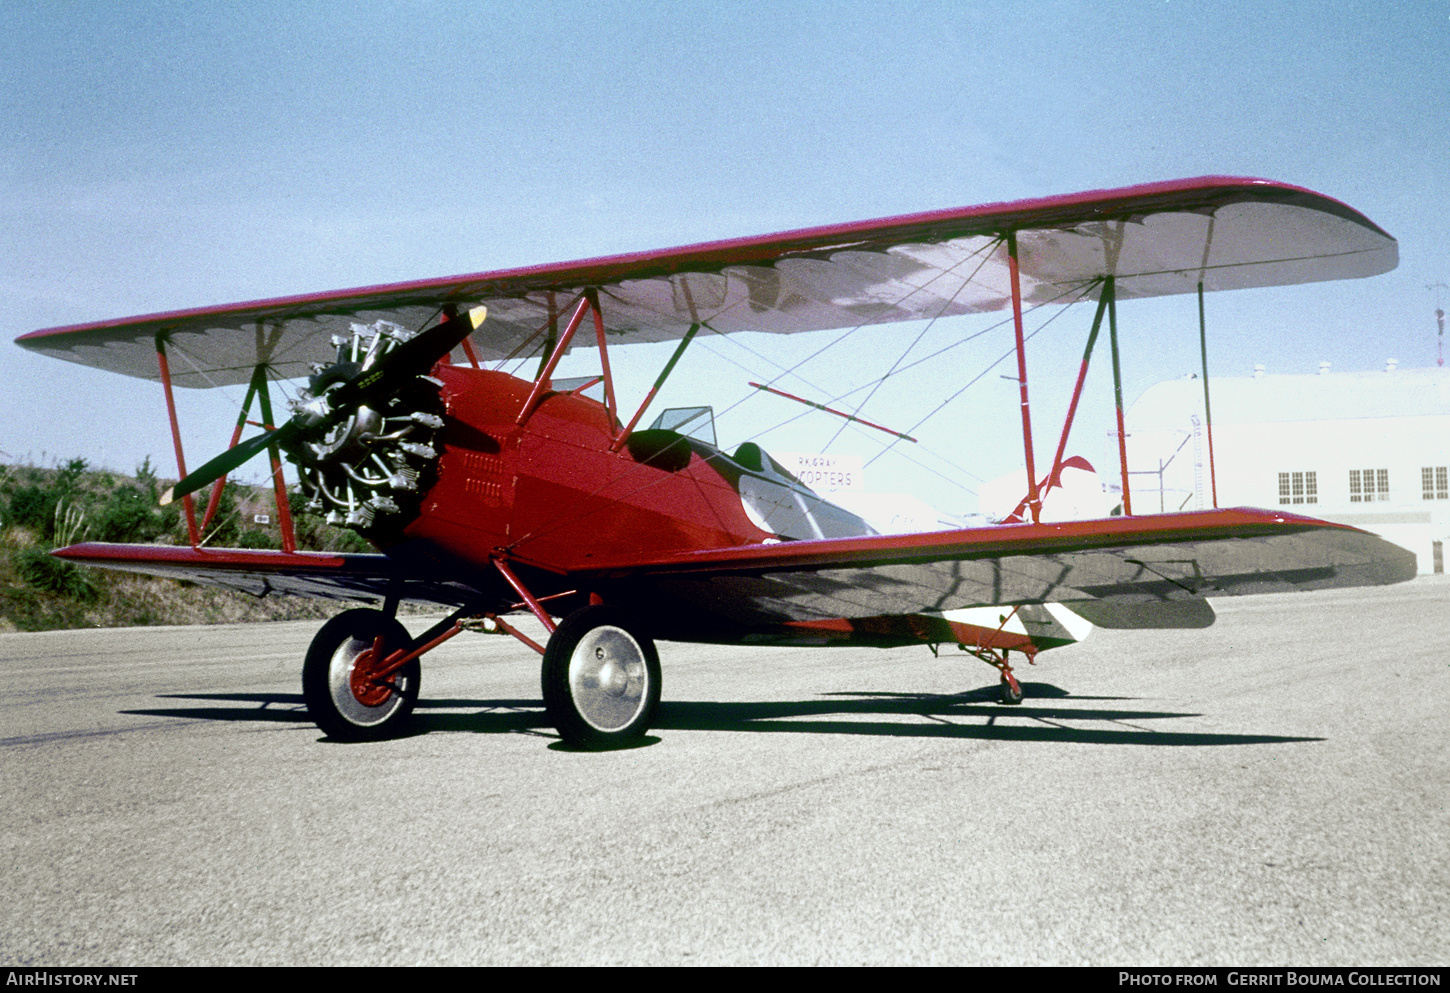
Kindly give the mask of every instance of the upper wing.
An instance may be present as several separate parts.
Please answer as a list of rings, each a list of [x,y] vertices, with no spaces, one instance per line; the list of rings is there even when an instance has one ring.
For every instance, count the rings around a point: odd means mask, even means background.
[[[471,339],[481,357],[504,358],[566,314],[578,293],[596,287],[607,328],[623,342],[671,340],[701,322],[718,331],[797,332],[994,311],[1011,305],[1004,236],[1017,233],[1023,296],[1028,303],[1053,302],[1104,275],[1116,276],[1118,298],[1217,290],[1371,276],[1397,265],[1396,241],[1357,211],[1312,191],[1262,180],[1208,177],[1120,189],[955,209],[589,260],[204,308],[32,332],[17,339],[24,348],[143,378],[158,378],[154,339],[163,335],[182,360],[171,363],[174,383],[195,387],[247,382],[259,363],[283,380],[309,375],[311,363],[332,360],[331,335],[347,333],[350,323],[386,319],[418,331],[449,305],[462,310],[484,303],[490,316]]]
[[[1115,626],[1179,626],[1185,601],[1211,597],[1384,584],[1408,580],[1416,575],[1415,554],[1364,531],[1302,516],[1241,508],[1053,524],[1006,525],[937,533],[792,542],[682,554],[653,561],[602,567],[571,579],[649,608],[653,617],[719,616],[736,625],[895,615],[978,606],[1052,602],[1088,604],[1085,616],[1092,617],[1094,603],[1134,608],[1141,622]],[[1151,624],[1158,603],[1168,624]]]
[[[382,554],[352,554],[229,549],[201,549],[177,546],[136,545],[87,542],[54,551],[55,556],[80,564],[166,577],[234,590],[259,597],[275,593],[330,599],[377,601],[393,594],[408,602],[460,606],[478,598],[475,589],[465,583],[413,575]]]

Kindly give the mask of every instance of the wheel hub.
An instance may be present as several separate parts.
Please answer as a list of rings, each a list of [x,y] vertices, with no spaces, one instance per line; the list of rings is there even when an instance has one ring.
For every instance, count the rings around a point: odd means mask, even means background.
[[[612,697],[618,697],[624,694],[628,687],[629,681],[628,675],[623,667],[613,660],[606,660],[597,675],[599,689],[604,693]]]
[[[574,652],[569,673],[571,693],[581,717],[596,729],[607,732],[626,726],[637,714],[643,705],[647,682],[643,654],[639,646],[627,632],[615,626],[601,626],[584,635]]]
[[[352,694],[357,701],[367,707],[378,707],[387,702],[393,691],[389,685],[375,680],[375,672],[377,668],[377,656],[372,648],[367,648],[354,661],[349,678],[349,683]]]

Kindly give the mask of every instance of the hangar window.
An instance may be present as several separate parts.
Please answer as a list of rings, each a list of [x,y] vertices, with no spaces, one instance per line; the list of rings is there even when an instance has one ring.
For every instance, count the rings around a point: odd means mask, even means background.
[[[1387,501],[1389,497],[1388,470],[1384,469],[1349,470],[1350,502],[1361,502]]]
[[[1446,472],[1450,467],[1443,466],[1439,467],[1422,467],[1422,491],[1424,500],[1441,499],[1450,499],[1450,472]]]
[[[1279,486],[1279,501],[1280,505],[1291,504],[1317,504],[1317,481],[1316,472],[1310,472],[1282,472],[1278,474]]]

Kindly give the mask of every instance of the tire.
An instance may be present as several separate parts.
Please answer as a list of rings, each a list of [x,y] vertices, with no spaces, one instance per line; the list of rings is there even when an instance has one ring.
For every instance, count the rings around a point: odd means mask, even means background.
[[[622,610],[608,605],[592,605],[567,616],[548,640],[540,676],[547,715],[567,744],[588,748],[615,747],[635,742],[647,732],[660,700],[661,676],[658,654],[653,643]]]
[[[408,644],[412,639],[399,621],[374,609],[354,609],[335,616],[322,627],[310,645],[303,668],[303,695],[309,714],[326,736],[339,741],[379,740],[397,735],[407,725],[417,699],[420,683],[420,662],[415,658],[392,675],[393,688],[364,688],[360,697],[352,678],[360,660],[365,665],[371,660],[374,641],[381,634],[385,654]]]
[[[999,704],[1013,706],[1022,704],[1023,692],[1020,683],[1014,683],[1004,678],[1000,683]]]

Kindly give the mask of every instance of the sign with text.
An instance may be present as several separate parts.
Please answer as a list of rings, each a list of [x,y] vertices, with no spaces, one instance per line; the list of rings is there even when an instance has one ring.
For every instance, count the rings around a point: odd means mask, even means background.
[[[819,492],[838,490],[864,490],[864,461],[863,456],[791,452],[771,453],[777,461],[806,485]]]

